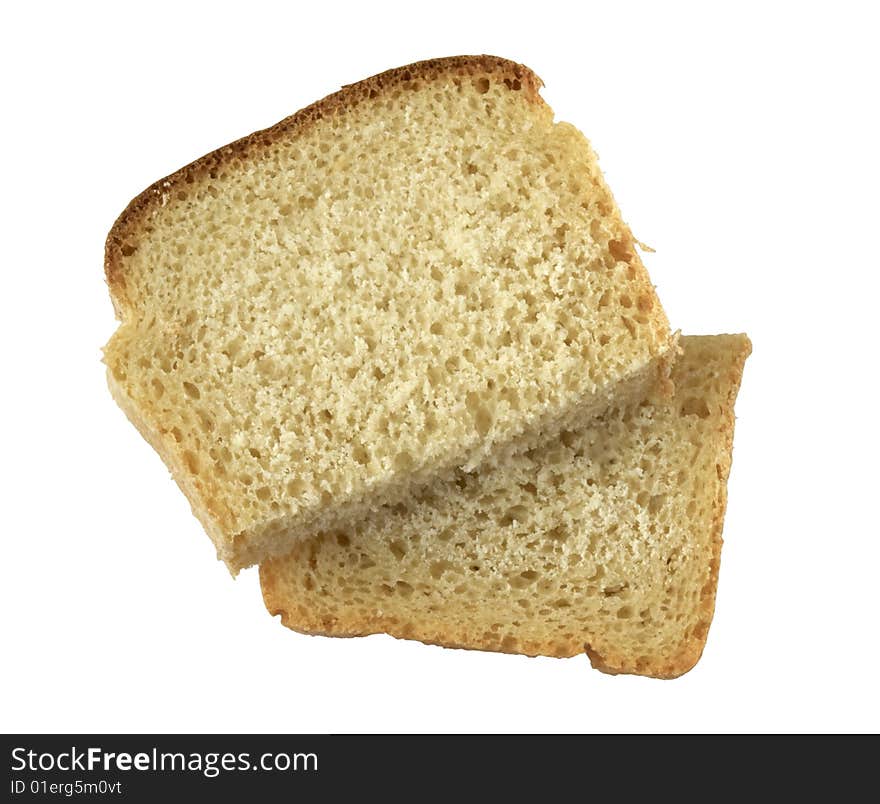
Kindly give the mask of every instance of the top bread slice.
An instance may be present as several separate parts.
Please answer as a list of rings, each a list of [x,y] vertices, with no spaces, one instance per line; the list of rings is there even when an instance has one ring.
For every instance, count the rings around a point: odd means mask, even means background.
[[[415,63],[354,84],[279,123],[211,153],[145,190],[120,216],[106,240],[106,276],[120,325],[104,351],[111,390],[121,407],[162,456],[232,572],[289,550],[296,540],[396,499],[440,470],[477,466],[526,433],[553,432],[607,405],[623,381],[634,395],[653,382],[672,344],[665,315],[586,139],[571,125],[555,122],[539,94],[540,80],[524,66],[494,57],[468,56]]]

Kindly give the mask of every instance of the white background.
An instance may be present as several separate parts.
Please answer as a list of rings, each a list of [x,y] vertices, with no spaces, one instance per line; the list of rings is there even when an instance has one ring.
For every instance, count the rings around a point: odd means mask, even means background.
[[[7,4],[2,25],[2,422],[3,555],[0,729],[11,731],[775,731],[878,730],[878,519],[878,187],[878,24],[868,3],[730,3],[726,12],[709,3],[438,3],[234,3],[57,4]],[[677,682],[606,676],[591,670],[587,659],[553,660],[448,650],[382,637],[342,640],[296,635],[265,613],[253,569],[232,581],[158,458],[116,408],[105,387],[100,350],[116,326],[102,275],[103,238],[119,212],[144,186],[209,150],[277,120],[339,87],[387,68],[430,57],[485,52],[527,63],[545,80],[548,103],[588,135],[635,235],[658,250],[645,259],[673,325],[688,333],[747,332],[755,343],[741,392],[717,614],[701,664]]]

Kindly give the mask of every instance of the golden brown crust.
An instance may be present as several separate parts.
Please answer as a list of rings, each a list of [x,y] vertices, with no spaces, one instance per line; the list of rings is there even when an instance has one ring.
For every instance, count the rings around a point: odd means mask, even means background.
[[[322,618],[303,608],[294,613],[285,608],[284,598],[275,592],[275,579],[270,562],[260,566],[260,580],[264,604],[271,616],[280,616],[282,625],[303,635],[351,638],[383,634],[399,639],[415,640],[425,644],[454,649],[488,651],[533,657],[546,656],[569,658],[583,653],[583,645],[558,642],[520,641],[515,649],[506,647],[503,638],[499,637],[497,643],[487,644],[482,633],[439,629],[428,630],[421,627],[417,636],[412,628],[391,618],[375,617],[368,620],[346,616],[345,612],[338,616]]]
[[[384,633],[400,639],[416,639],[421,642],[451,648],[474,649],[533,656],[572,657],[586,652],[593,668],[608,674],[635,674],[661,679],[677,678],[691,670],[701,657],[713,618],[722,544],[722,531],[727,499],[726,487],[730,469],[735,420],[733,409],[740,385],[745,361],[753,347],[746,336],[732,336],[738,343],[738,351],[731,363],[727,403],[723,406],[722,419],[719,427],[721,435],[718,494],[714,503],[708,559],[708,578],[702,589],[698,618],[676,651],[666,656],[637,656],[621,653],[598,637],[588,634],[582,635],[583,643],[576,640],[520,640],[514,649],[507,648],[501,634],[495,642],[487,642],[485,633],[472,633],[465,629],[420,626],[417,635],[409,625],[394,618],[375,615],[366,619],[340,608],[332,615],[321,615],[301,605],[289,612],[290,595],[279,592],[275,561],[260,565],[260,578],[264,604],[272,616],[280,615],[282,624],[294,631],[309,635],[352,637]]]
[[[105,273],[117,318],[123,319],[132,301],[127,298],[122,256],[131,230],[141,224],[149,211],[164,200],[172,191],[181,189],[233,159],[247,156],[253,149],[269,146],[281,136],[288,136],[328,116],[346,113],[362,102],[373,99],[392,88],[421,81],[434,81],[447,76],[493,76],[512,83],[517,81],[530,101],[544,105],[539,93],[543,83],[537,75],[524,65],[498,57],[486,55],[465,55],[422,61],[386,71],[343,88],[267,128],[253,133],[213,151],[154,183],[130,202],[111,228],[105,243]]]

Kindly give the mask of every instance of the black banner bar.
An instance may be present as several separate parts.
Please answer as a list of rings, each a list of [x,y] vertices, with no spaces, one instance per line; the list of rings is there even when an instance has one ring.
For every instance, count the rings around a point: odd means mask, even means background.
[[[186,800],[204,795],[243,796],[242,802],[315,795],[382,796],[382,800],[432,800],[440,795],[470,799],[478,792],[513,795],[516,801],[533,795],[543,800],[552,792],[632,799],[641,789],[652,798],[689,798],[689,791],[706,796],[705,783],[728,794],[789,795],[802,784],[818,795],[825,785],[838,801],[848,788],[855,794],[865,769],[859,751],[833,752],[803,738],[755,738],[564,736],[142,735],[3,735],[3,763],[7,771],[2,799],[13,802],[60,800],[146,802]]]

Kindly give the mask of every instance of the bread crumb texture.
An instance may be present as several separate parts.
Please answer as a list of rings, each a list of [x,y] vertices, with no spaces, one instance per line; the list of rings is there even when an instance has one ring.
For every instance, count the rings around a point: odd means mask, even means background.
[[[598,406],[601,395],[669,350],[670,338],[666,319],[586,138],[569,124],[557,123],[537,92],[541,83],[526,67],[492,57],[461,57],[415,64],[357,83],[268,129],[225,147],[151,187],[131,203],[107,237],[106,272],[121,325],[105,349],[110,385],[119,403],[164,458],[233,571],[285,550],[314,529],[392,499],[401,489],[454,466],[476,466],[496,447],[531,429],[554,429],[573,410]]]
[[[608,672],[673,677],[688,671],[700,657],[713,614],[734,424],[733,408],[750,343],[744,335],[683,338],[684,354],[672,372],[676,390],[674,398],[649,398],[608,410],[585,429],[566,432],[545,446],[517,456],[489,472],[455,473],[426,487],[407,504],[381,509],[362,522],[300,543],[288,557],[271,560],[260,567],[263,592],[267,608],[291,628],[308,633],[349,636],[382,632],[442,645],[534,655],[567,656],[587,652],[595,667]]]

